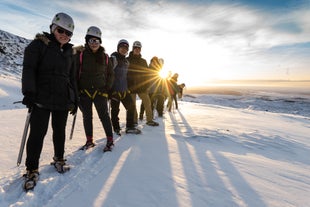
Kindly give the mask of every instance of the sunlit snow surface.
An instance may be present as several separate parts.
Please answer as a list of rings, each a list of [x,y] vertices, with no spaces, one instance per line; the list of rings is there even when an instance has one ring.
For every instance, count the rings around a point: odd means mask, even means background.
[[[124,135],[115,138],[115,147],[112,152],[102,153],[106,140],[101,124],[96,113],[94,113],[94,135],[97,146],[89,151],[77,151],[85,141],[81,112],[79,112],[73,138],[66,141],[66,153],[67,163],[71,165],[71,170],[65,174],[58,174],[50,164],[53,153],[51,127],[47,133],[40,161],[40,179],[34,190],[26,193],[22,189],[22,175],[25,171],[25,152],[21,166],[17,167],[16,162],[27,110],[20,104],[12,104],[22,99],[19,80],[1,77],[0,86],[0,138],[2,146],[0,154],[0,206],[103,206],[145,207],[160,206],[226,207],[239,206],[257,207],[310,206],[310,159],[309,155],[310,143],[309,139],[310,129],[310,97],[307,90],[288,90],[282,91],[269,89],[241,90],[235,95],[213,94],[186,94],[179,102],[179,108],[165,113],[163,118],[155,118],[160,124],[159,128],[145,125],[145,120],[137,126],[142,130],[142,135]],[[125,126],[125,112],[122,107],[120,116],[122,128]],[[69,116],[67,134],[69,134],[71,128],[72,116]]]

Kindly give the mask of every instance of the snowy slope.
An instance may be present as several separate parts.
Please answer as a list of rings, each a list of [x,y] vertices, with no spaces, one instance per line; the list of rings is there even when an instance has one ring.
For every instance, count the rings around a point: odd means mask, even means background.
[[[295,104],[287,105],[287,113],[273,112],[272,108],[282,108],[284,102],[272,102],[276,105],[267,110],[260,110],[258,106],[264,106],[262,99],[253,99],[253,96],[243,97],[243,103],[250,102],[252,107],[243,106],[230,96],[200,95],[195,98],[185,97],[180,103],[180,109],[170,113],[166,112],[163,119],[155,119],[160,123],[159,127],[146,126],[144,122],[138,124],[143,133],[139,135],[124,135],[116,139],[114,151],[103,154],[102,150],[106,141],[104,133],[97,116],[94,117],[94,134],[97,146],[86,152],[77,150],[85,141],[80,111],[73,139],[66,142],[66,157],[72,168],[67,174],[58,174],[49,164],[53,155],[50,128],[47,134],[40,162],[40,179],[34,191],[24,193],[21,187],[22,181],[21,175],[25,172],[24,159],[20,167],[15,166],[27,109],[18,104],[12,105],[12,97],[19,93],[18,82],[11,80],[4,84],[1,79],[0,110],[0,138],[3,145],[0,155],[0,206],[82,206],[112,206],[139,207],[166,206],[221,207],[242,206],[257,207],[310,206],[310,167],[309,148],[310,120],[308,114],[296,113]],[[124,127],[124,110],[121,109],[121,122]],[[72,116],[68,122],[68,134],[71,127]],[[309,103],[309,96],[305,104]]]
[[[23,55],[25,47],[29,44],[31,40],[28,40],[22,37],[17,36],[7,32],[0,30],[0,76],[9,76],[11,77],[20,78],[21,73],[22,69]]]

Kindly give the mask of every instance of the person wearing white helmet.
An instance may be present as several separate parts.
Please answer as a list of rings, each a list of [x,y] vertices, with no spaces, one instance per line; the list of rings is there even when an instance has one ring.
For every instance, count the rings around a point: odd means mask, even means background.
[[[69,168],[64,159],[65,137],[65,132],[68,113],[75,114],[77,110],[78,100],[75,68],[72,45],[69,42],[74,30],[74,23],[71,17],[64,13],[58,13],[54,17],[50,26],[50,33],[37,34],[35,38],[25,49],[23,62],[22,81],[22,92],[24,96],[22,103],[26,106],[31,113],[30,124],[30,132],[28,138],[26,149],[26,168],[25,181],[23,186],[26,191],[34,188],[39,177],[39,162],[40,156],[43,146],[43,141],[48,129],[50,116],[53,133],[53,138],[54,152],[53,163],[56,170],[60,173],[66,172]]]
[[[142,101],[144,107],[146,112],[146,124],[150,126],[158,126],[160,123],[153,121],[153,113],[151,105],[151,101],[148,90],[151,84],[151,72],[148,67],[147,61],[142,57],[141,53],[142,45],[140,41],[135,41],[133,44],[132,50],[129,54],[129,57],[126,59],[129,61],[128,84],[129,89],[131,92],[134,103],[136,103],[136,96],[138,95]],[[135,115],[134,120],[136,124],[138,117],[137,111],[135,105]]]
[[[92,26],[87,29],[85,40],[85,46],[76,48],[78,51],[76,55],[77,68],[79,71],[78,76],[78,86],[80,93],[80,102],[79,106],[83,116],[83,122],[86,139],[86,144],[81,149],[85,150],[95,146],[93,139],[93,105],[94,105],[105,132],[107,139],[106,145],[103,150],[104,152],[111,151],[114,145],[113,140],[113,134],[111,122],[108,110],[108,92],[111,88],[114,80],[114,73],[112,64],[109,60],[109,56],[105,52],[105,48],[101,46],[102,41],[101,38],[101,31],[97,26]]]
[[[140,41],[134,41],[133,46],[133,48],[142,48],[142,45]]]
[[[130,93],[128,89],[127,75],[128,71],[128,66],[129,64],[126,58],[128,52],[129,44],[127,40],[121,38],[117,45],[117,51],[111,54],[111,58],[114,64],[114,68],[115,78],[110,94],[111,104],[111,117],[113,128],[116,134],[121,135],[121,130],[119,120],[120,103],[122,103],[126,110],[126,133],[136,134],[140,134],[142,132],[137,128],[135,127],[134,123],[134,119],[135,105],[131,97]]]
[[[50,26],[51,33],[54,34],[57,40],[58,41],[62,44],[65,44],[69,42],[72,35],[73,35],[74,25],[73,19],[68,15],[64,13],[59,13],[55,15]]]

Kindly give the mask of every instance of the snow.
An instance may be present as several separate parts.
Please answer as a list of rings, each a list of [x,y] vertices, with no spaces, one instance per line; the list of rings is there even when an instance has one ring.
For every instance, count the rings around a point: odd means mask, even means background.
[[[291,93],[274,90],[244,90],[235,95],[215,94],[204,94],[185,96],[179,103],[179,110],[174,109],[171,113],[166,112],[163,118],[155,118],[160,124],[159,128],[145,125],[145,121],[139,123],[138,127],[142,129],[142,135],[124,135],[116,138],[114,151],[102,153],[106,140],[104,132],[97,116],[94,117],[94,132],[96,147],[87,151],[77,150],[85,141],[81,112],[78,113],[73,139],[66,141],[66,153],[67,163],[71,165],[71,170],[64,174],[58,174],[50,164],[53,153],[50,128],[46,137],[40,161],[40,179],[34,190],[26,193],[22,190],[22,175],[25,171],[25,151],[20,167],[15,166],[27,111],[23,105],[11,103],[21,100],[19,80],[0,77],[0,136],[2,147],[0,154],[0,206],[76,206],[155,207],[159,206],[228,207],[236,206],[261,207],[307,207],[310,202],[310,159],[309,155],[310,143],[309,139],[310,129],[310,95],[304,92],[298,94],[295,90]],[[121,108],[121,125],[125,126],[125,112]],[[72,115],[68,121],[68,136],[71,128]]]

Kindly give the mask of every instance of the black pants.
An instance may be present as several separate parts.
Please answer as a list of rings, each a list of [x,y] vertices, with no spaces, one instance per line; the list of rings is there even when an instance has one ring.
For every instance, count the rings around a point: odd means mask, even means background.
[[[47,132],[49,123],[50,115],[52,115],[51,122],[52,120],[53,138],[54,152],[54,156],[58,158],[63,158],[64,153],[65,141],[65,131],[68,115],[68,111],[52,111],[45,109],[39,108],[35,106],[32,111],[30,122],[30,131],[27,143],[26,150],[27,155],[26,160],[26,166],[27,170],[34,170],[38,169],[40,156],[42,150],[44,138]]]
[[[126,110],[126,128],[130,128],[134,127],[134,121],[135,105],[131,97],[130,93],[126,93],[121,95],[117,94],[113,94],[111,98],[111,118],[114,131],[118,130],[120,129],[119,118],[120,107],[120,103],[122,103]]]
[[[86,94],[81,94],[80,99],[80,105],[79,105],[81,112],[82,110],[83,118],[84,129],[85,131],[86,137],[93,137],[93,112],[92,108],[94,103],[95,107],[99,118],[101,122],[107,137],[113,137],[112,127],[111,122],[108,111],[107,97],[102,96],[97,94],[93,100]]]

